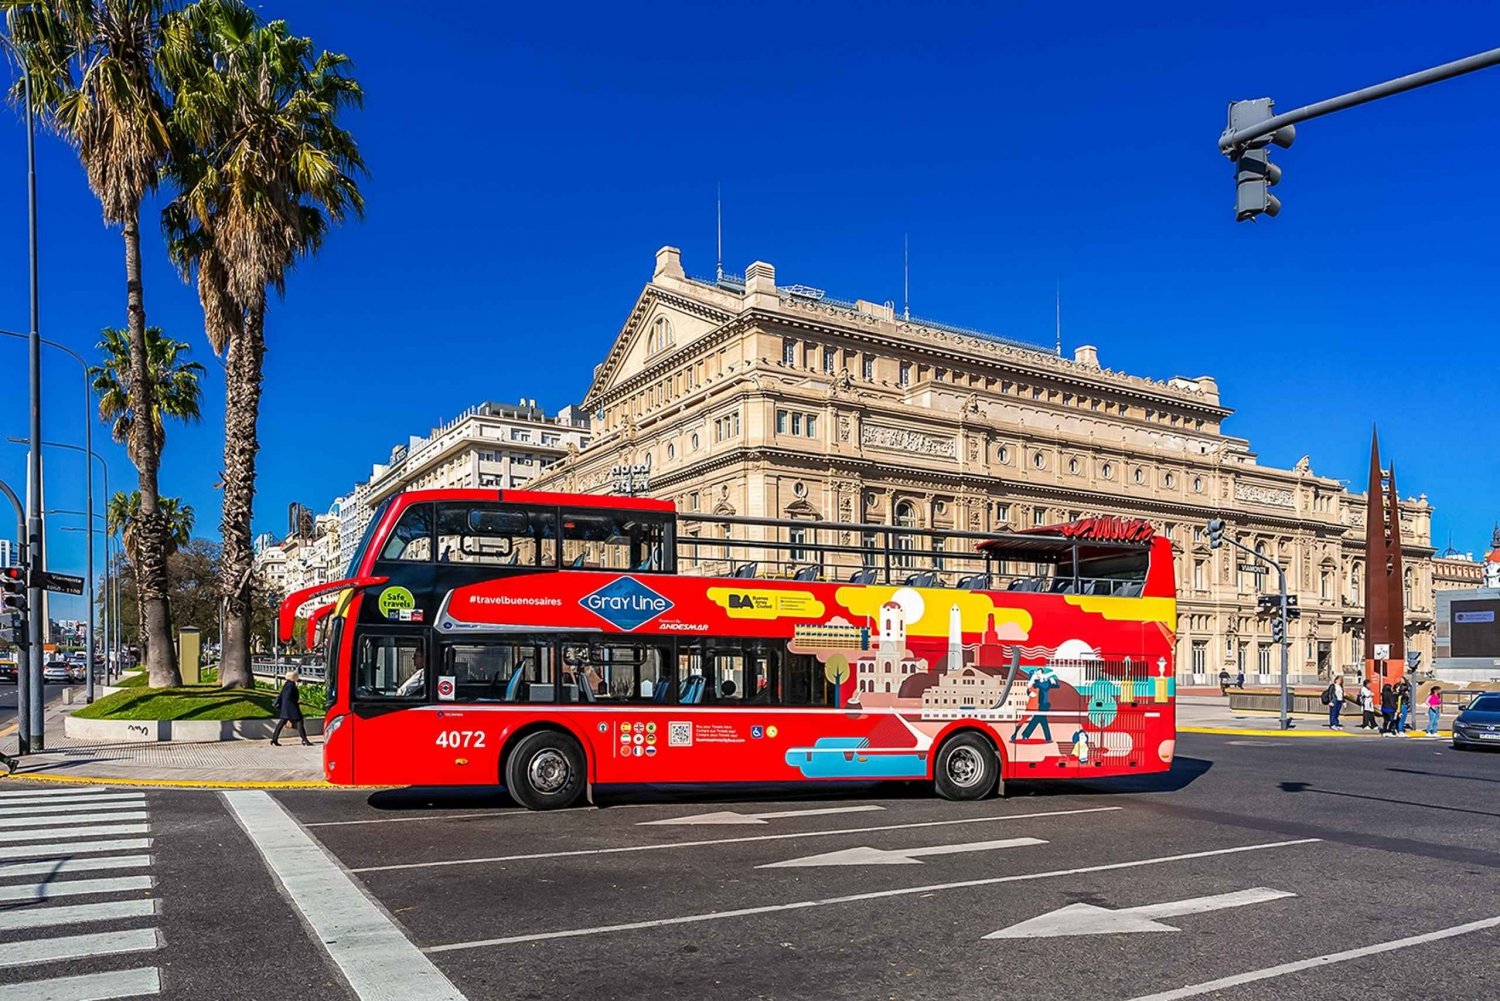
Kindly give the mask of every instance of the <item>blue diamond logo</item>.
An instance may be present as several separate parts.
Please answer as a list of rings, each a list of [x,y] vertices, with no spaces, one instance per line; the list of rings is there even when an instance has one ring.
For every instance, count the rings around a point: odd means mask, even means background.
[[[674,605],[671,601],[632,577],[626,576],[617,579],[580,599],[579,604],[623,632],[629,632],[671,609]]]

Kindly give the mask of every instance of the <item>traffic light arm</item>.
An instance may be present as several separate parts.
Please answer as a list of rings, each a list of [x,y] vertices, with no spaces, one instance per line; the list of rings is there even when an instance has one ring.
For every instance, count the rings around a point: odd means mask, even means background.
[[[1232,132],[1226,129],[1219,139],[1219,150],[1229,157],[1252,141],[1266,138],[1284,127],[1482,69],[1500,64],[1500,47],[1285,112],[1243,129]]]

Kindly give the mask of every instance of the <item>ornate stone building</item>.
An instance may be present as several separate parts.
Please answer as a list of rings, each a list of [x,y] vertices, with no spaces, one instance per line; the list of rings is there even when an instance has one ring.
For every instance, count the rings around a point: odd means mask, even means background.
[[[1179,621],[1178,676],[1188,685],[1243,668],[1250,679],[1279,669],[1267,622],[1256,615],[1257,581],[1228,550],[1210,551],[1202,527],[1211,516],[1223,516],[1240,541],[1283,562],[1303,613],[1293,625],[1292,672],[1300,680],[1355,670],[1361,659],[1364,497],[1313,471],[1307,457],[1288,470],[1260,465],[1248,442],[1222,430],[1229,415],[1212,376],[1152,380],[1103,367],[1094,347],[1079,347],[1070,360],[1044,348],[957,327],[899,315],[890,304],[838,301],[805,286],[778,286],[773,266],[756,261],[742,279],[699,280],[685,276],[678,249],[662,248],[653,273],[604,360],[597,366],[583,407],[594,415],[592,445],[554,466],[533,483],[536,488],[610,492],[622,465],[650,468],[649,494],[675,500],[680,511],[992,531],[1053,523],[1096,512],[1149,518],[1178,548]],[[1429,504],[1423,496],[1400,503],[1407,579],[1407,647],[1431,658],[1433,589]]]

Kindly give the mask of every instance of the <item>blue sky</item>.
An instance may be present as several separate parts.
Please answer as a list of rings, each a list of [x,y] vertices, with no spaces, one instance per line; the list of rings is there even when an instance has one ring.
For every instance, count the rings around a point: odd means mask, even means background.
[[[1500,38],[1500,9],[1485,3],[1370,2],[1253,8],[1195,3],[512,5],[461,3],[444,19],[424,19],[409,3],[267,0],[262,10],[354,59],[367,104],[351,121],[370,165],[367,218],[333,234],[320,258],[300,265],[270,316],[257,528],[280,531],[291,499],[322,508],[400,441],[483,399],[536,398],[550,410],[578,400],[649,272],[656,247],[679,245],[689,274],[714,271],[714,186],[723,184],[726,269],[767,259],[783,282],[817,286],[841,297],[900,300],[902,234],[910,234],[914,313],[1050,344],[1055,282],[1063,285],[1065,347],[1095,343],[1105,366],[1155,376],[1213,374],[1235,415],[1227,430],[1250,439],[1264,462],[1285,466],[1310,453],[1315,471],[1362,484],[1373,419],[1406,494],[1426,493],[1435,505],[1435,542],[1478,549],[1500,513],[1494,364],[1497,204],[1491,194],[1498,68],[1301,126],[1296,146],[1274,156],[1285,170],[1279,219],[1235,225],[1230,168],[1214,149],[1229,98],[1273,96],[1282,110],[1479,50]],[[120,236],[105,229],[73,155],[48,135],[40,143],[43,332],[82,350],[125,315]],[[144,220],[148,319],[192,345],[210,371],[203,426],[170,431],[161,487],[193,504],[205,534],[217,534],[222,372],[204,342],[196,297],[167,266],[152,205]],[[0,327],[24,329],[26,318],[23,128],[14,114],[0,115]],[[47,368],[46,435],[78,442],[83,410],[75,364],[61,358]],[[0,431],[25,434],[24,348],[0,337]],[[72,454],[49,456],[49,505],[82,506],[81,466]],[[82,535],[51,532],[54,569],[81,566]],[[1,445],[0,477],[22,489],[23,449]],[[116,490],[134,479],[121,451],[108,447]]]

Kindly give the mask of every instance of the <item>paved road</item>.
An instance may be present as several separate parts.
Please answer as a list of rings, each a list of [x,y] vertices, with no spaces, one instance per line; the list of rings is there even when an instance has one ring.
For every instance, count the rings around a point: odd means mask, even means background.
[[[23,920],[64,904],[152,899],[153,914],[5,933],[8,957],[28,956],[27,940],[159,929],[160,945],[123,954],[0,967],[0,999],[97,996],[16,991],[49,978],[153,969],[161,997],[255,999],[286,993],[331,998],[841,999],[1036,998],[1392,999],[1496,997],[1500,949],[1500,754],[1458,753],[1437,742],[1185,735],[1173,774],[1083,786],[1015,787],[1007,801],[952,805],[902,785],[739,792],[735,797],[660,790],[616,790],[597,807],[547,815],[519,811],[501,796],[420,791],[147,792],[143,835],[91,834],[69,840],[74,859],[150,855],[150,864],[123,871],[58,873],[55,881],[147,874],[153,887],[0,907],[0,920]],[[0,799],[0,826],[27,806],[30,825],[71,808],[40,814],[44,794]],[[39,881],[0,858],[0,892]],[[150,847],[81,850],[81,843],[145,836]]]

